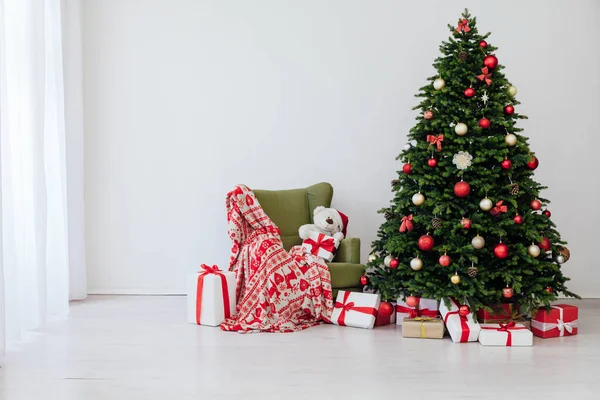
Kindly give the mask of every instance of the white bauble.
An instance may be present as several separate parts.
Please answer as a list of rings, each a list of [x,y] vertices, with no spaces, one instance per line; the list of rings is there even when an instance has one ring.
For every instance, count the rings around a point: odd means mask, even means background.
[[[485,211],[490,211],[493,206],[493,205],[492,201],[488,198],[487,197],[483,199],[482,199],[479,204],[480,208]]]
[[[445,87],[446,84],[443,78],[438,78],[434,80],[433,85],[434,89],[439,90]]]
[[[423,204],[425,200],[425,196],[419,192],[419,193],[414,194],[412,197],[412,201],[414,205],[419,206]]]
[[[533,257],[535,258],[539,256],[541,251],[539,247],[537,245],[533,244],[528,247],[528,254]]]
[[[371,263],[376,261],[377,259],[377,255],[373,253],[371,253],[368,258],[368,262]]]
[[[479,235],[476,235],[472,240],[472,246],[476,249],[482,249],[485,245],[485,239]]]
[[[384,258],[384,264],[386,267],[390,267],[390,262],[395,258],[391,255],[389,255]]]
[[[415,258],[413,258],[410,262],[410,266],[413,270],[417,271],[421,269],[423,267],[423,263],[421,259],[417,257]]]
[[[403,148],[404,151],[409,151],[412,147],[411,143],[406,143]]]
[[[511,85],[508,89],[508,93],[512,96],[514,97],[517,93],[518,91],[516,87]]]
[[[464,136],[468,131],[468,128],[466,124],[462,123],[458,123],[455,127],[455,133],[460,136]]]
[[[505,143],[509,146],[515,146],[517,142],[517,136],[511,133],[508,133],[505,137],[504,139]]]
[[[562,255],[557,255],[555,259],[558,264],[562,264],[566,262],[565,257]]]

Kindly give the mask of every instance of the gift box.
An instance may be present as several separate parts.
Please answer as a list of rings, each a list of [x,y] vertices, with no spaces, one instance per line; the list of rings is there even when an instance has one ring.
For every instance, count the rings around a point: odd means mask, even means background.
[[[393,312],[388,316],[383,316],[380,311],[381,305],[385,303],[381,301],[378,311],[375,323],[375,327],[388,325],[396,323],[396,314],[395,309],[396,303],[392,302],[389,303],[392,305]]]
[[[482,324],[479,336],[479,342],[485,346],[533,346],[533,333],[523,325],[511,322],[507,324]]]
[[[444,324],[440,317],[416,317],[414,318],[404,318],[402,326],[402,336],[408,338],[442,339],[445,331]]]
[[[225,319],[235,315],[236,305],[236,276],[235,272],[226,272],[218,269],[217,265],[210,267],[203,264],[200,271],[189,276],[186,283],[187,293],[187,321],[194,324],[213,326],[219,326]]]
[[[444,300],[440,301],[439,309],[447,329],[454,343],[471,342],[477,341],[481,329],[479,323],[475,321],[471,313],[465,316],[461,316],[459,313],[459,308],[460,306],[454,299],[450,299],[450,307],[447,306]]]
[[[372,329],[374,326],[380,301],[380,295],[376,294],[342,291],[340,290],[338,293],[331,320],[335,325]]]
[[[402,326],[404,318],[429,317],[434,318],[439,315],[438,309],[439,305],[438,301],[434,299],[421,298],[417,307],[409,307],[400,297],[397,301],[396,310],[396,325]]]
[[[505,303],[492,305],[489,307],[492,308],[492,312],[482,309],[477,310],[477,319],[479,323],[499,323],[505,321],[515,320],[521,317],[520,308],[518,304],[512,304]]]
[[[310,232],[308,238],[304,240],[302,246],[305,250],[307,252],[320,257],[327,261],[331,262],[333,259],[340,242],[333,237],[325,235],[321,233],[315,232]]]
[[[552,305],[549,314],[546,309],[540,309],[531,322],[531,330],[534,335],[543,338],[548,338],[577,335],[578,331],[578,307],[565,304]]]

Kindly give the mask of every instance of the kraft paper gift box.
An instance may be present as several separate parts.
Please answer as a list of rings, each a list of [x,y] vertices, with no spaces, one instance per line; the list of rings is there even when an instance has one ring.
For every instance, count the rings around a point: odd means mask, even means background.
[[[533,346],[533,333],[523,325],[511,322],[507,324],[482,324],[479,336],[479,342],[485,346]]]
[[[380,301],[380,294],[363,293],[344,291],[339,291],[336,300],[331,320],[332,323],[336,325],[372,329],[374,326]]]
[[[189,323],[202,325],[215,326],[219,326],[225,319],[235,315],[236,307],[236,276],[235,272],[228,272],[219,270],[217,266],[210,267],[202,264],[200,272],[193,274],[189,276],[186,283],[187,301],[187,319]]]
[[[375,327],[388,325],[396,323],[396,310],[395,312],[396,303],[392,302],[390,302],[392,305],[394,311],[393,311],[391,315],[386,317],[381,315],[378,309],[378,311],[375,323]],[[382,304],[381,302],[380,305]]]
[[[460,305],[453,299],[450,299],[450,307],[447,306],[445,300],[440,301],[439,309],[447,329],[454,343],[474,342],[477,341],[481,329],[479,323],[475,321],[472,314],[470,313],[466,316],[459,316],[459,309]]]
[[[307,252],[320,257],[326,261],[331,262],[333,259],[340,242],[334,238],[317,232],[309,232],[309,238],[303,241],[302,246],[305,250]]]
[[[567,336],[577,335],[578,331],[578,308],[575,306],[564,304],[551,305],[550,313],[545,309],[540,309],[531,322],[531,330],[534,335],[543,338],[547,338]]]
[[[417,307],[409,307],[401,298],[397,299],[396,312],[396,324],[400,326],[402,325],[405,318],[426,317],[437,317],[439,314],[438,310],[439,306],[439,302],[434,299],[421,298]]]
[[[408,338],[440,339],[443,339],[445,330],[443,320],[439,317],[432,318],[430,317],[418,317],[414,318],[405,318],[402,327],[402,336]]]

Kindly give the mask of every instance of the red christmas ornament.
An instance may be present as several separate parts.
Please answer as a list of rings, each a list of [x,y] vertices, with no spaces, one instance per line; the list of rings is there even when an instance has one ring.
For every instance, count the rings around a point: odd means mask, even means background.
[[[549,218],[551,217],[551,213],[550,211],[546,209],[546,210],[543,211],[543,215]]]
[[[433,237],[427,234],[422,236],[418,239],[418,246],[421,250],[426,251],[433,249],[434,245],[434,241]]]
[[[467,182],[461,181],[456,183],[454,187],[454,191],[455,195],[462,198],[462,197],[466,197],[470,194],[470,190],[471,190],[470,186]]]
[[[450,265],[451,263],[451,258],[445,254],[441,256],[440,255],[439,261],[438,259],[440,265],[444,267],[446,267]]]
[[[507,286],[507,287],[503,289],[502,294],[503,292],[503,297],[508,299],[513,297],[514,293],[514,290],[510,287]]]
[[[544,237],[543,237],[542,241],[538,244],[538,247],[545,251],[550,251],[551,247],[551,243],[548,238]]]
[[[489,55],[485,57],[483,61],[483,64],[490,69],[496,68],[498,64],[498,60],[496,56],[492,55]]]
[[[470,229],[472,225],[472,221],[470,219],[466,218],[462,218],[460,222],[461,222],[462,227],[466,229]]]
[[[489,45],[488,44],[485,40],[481,40],[479,43],[479,46],[483,48],[485,48]]]
[[[436,167],[437,165],[437,160],[433,157],[429,159],[427,163],[428,163],[428,166],[432,167]]]
[[[520,215],[516,215],[513,219],[515,223],[520,225],[521,224],[523,223],[523,217]]]
[[[475,91],[474,89],[469,87],[470,88],[465,89],[464,94],[467,97],[473,97],[475,95]]]
[[[471,311],[469,306],[467,305],[461,305],[458,312],[460,316],[465,317],[469,315]]]
[[[548,286],[545,290],[549,293],[552,293],[553,292],[552,288]]]
[[[434,115],[432,111],[428,110],[426,110],[423,115],[425,120],[429,120],[433,119]]]
[[[510,105],[506,105],[504,108],[504,110],[505,114],[510,115],[512,115],[514,112],[514,106]]]
[[[395,269],[397,268],[399,264],[399,260],[395,258],[396,259],[392,259],[389,264],[390,264],[390,268]]]
[[[503,259],[507,258],[509,254],[509,250],[507,245],[503,243],[498,243],[494,248],[494,253],[497,258]]]
[[[540,201],[536,199],[530,203],[530,208],[535,211],[540,210],[540,209],[542,205]]]
[[[405,164],[404,164],[402,169],[405,174],[411,174],[412,170],[412,165],[409,163]]]
[[[387,317],[391,316],[394,311],[394,308],[390,302],[381,302],[378,309],[378,313],[382,316]]]
[[[530,160],[527,164],[528,168],[532,170],[534,170],[539,166],[539,162],[538,158],[534,156]]]
[[[416,307],[418,306],[420,302],[420,298],[415,296],[408,296],[406,300],[406,305],[409,307]]]
[[[368,285],[369,281],[367,276],[364,275],[360,277],[361,286],[362,285]]]
[[[480,127],[485,129],[489,128],[491,124],[489,119],[488,121],[488,119],[484,117],[479,120],[479,125]]]
[[[512,165],[512,162],[508,159],[506,159],[501,162],[501,167],[506,170],[510,169]]]

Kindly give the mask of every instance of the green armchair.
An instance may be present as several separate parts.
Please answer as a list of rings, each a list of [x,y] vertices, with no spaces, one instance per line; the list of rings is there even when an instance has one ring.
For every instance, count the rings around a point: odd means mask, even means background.
[[[330,207],[333,195],[333,187],[328,183],[321,183],[302,189],[280,190],[275,191],[267,190],[254,190],[255,195],[266,213],[280,229],[282,241],[285,249],[289,250],[293,246],[303,243],[297,231],[301,225],[313,223],[313,210],[319,205]],[[360,238],[344,238],[340,244],[333,262],[327,263],[330,271],[334,298],[339,290],[362,291],[362,286],[359,279],[365,272],[365,267],[360,262]],[[350,217],[350,228],[352,222]]]

